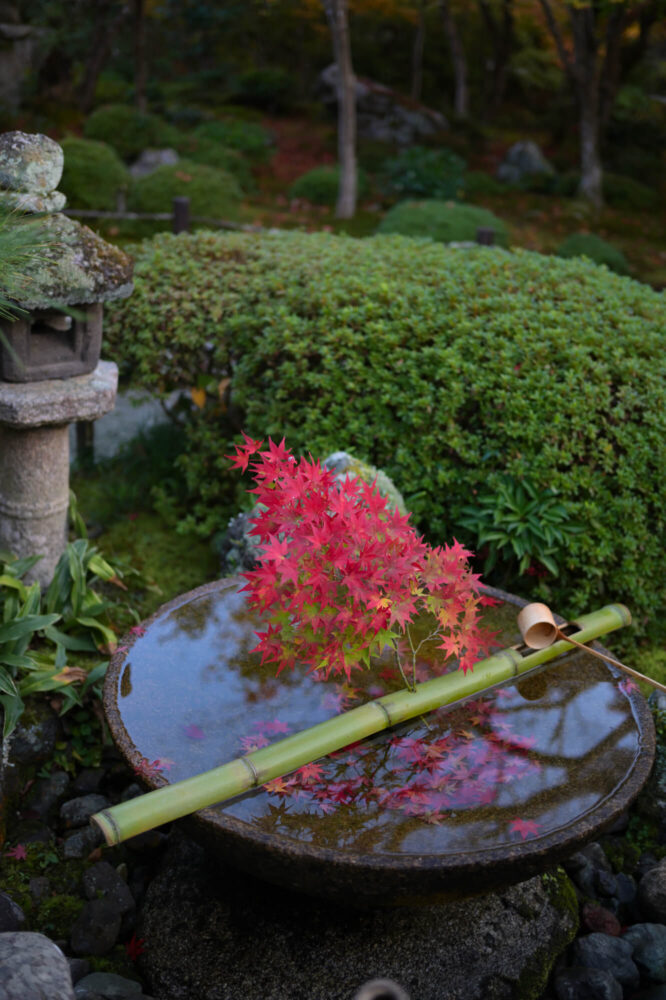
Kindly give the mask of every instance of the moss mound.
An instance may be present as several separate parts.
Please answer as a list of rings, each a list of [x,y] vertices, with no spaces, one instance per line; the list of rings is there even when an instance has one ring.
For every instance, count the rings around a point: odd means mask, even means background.
[[[273,141],[271,133],[260,125],[254,122],[237,119],[227,119],[204,122],[194,130],[194,134],[199,138],[213,141],[223,146],[240,151],[254,161],[262,162],[268,159]]]
[[[62,140],[61,144],[64,154],[64,164],[63,175],[59,187],[67,197],[69,207],[74,208],[112,211],[116,206],[116,197],[118,190],[129,185],[129,174],[124,164],[112,147],[105,143],[93,140],[70,137]]]
[[[385,216],[378,227],[377,232],[381,234],[398,234],[406,236],[426,237],[439,242],[460,242],[475,241],[478,228],[492,228],[495,233],[495,243],[501,246],[506,246],[508,242],[508,232],[505,223],[489,210],[472,205],[435,200],[403,201],[394,206]]]
[[[586,257],[598,264],[605,265],[618,274],[628,274],[629,270],[627,261],[623,253],[617,248],[600,237],[590,233],[577,233],[568,237],[561,243],[556,252],[557,256],[564,258]]]
[[[187,196],[190,200],[191,214],[212,217],[236,217],[242,196],[241,190],[234,177],[222,170],[187,160],[182,160],[174,165],[160,167],[151,173],[135,181],[130,191],[128,202],[130,209],[140,212],[169,212],[174,197]]]
[[[339,187],[340,169],[338,165],[316,167],[297,178],[289,190],[289,197],[303,199],[314,204],[331,206],[336,203]],[[362,198],[366,196],[368,189],[368,181],[364,171],[358,169],[357,173],[358,197]]]
[[[187,427],[189,447],[178,463],[190,500],[182,525],[212,534],[235,512],[243,488],[224,457],[241,427],[254,437],[285,437],[293,449],[322,456],[339,447],[386,471],[403,493],[420,529],[438,544],[458,532],[461,511],[477,493],[499,486],[505,476],[557,490],[572,519],[586,526],[558,554],[560,575],[547,581],[559,612],[569,616],[616,600],[629,604],[639,625],[666,602],[662,555],[666,544],[666,408],[666,304],[663,295],[584,260],[564,260],[523,251],[450,250],[438,244],[392,236],[362,240],[318,234],[197,234],[186,236],[161,235],[135,249],[135,292],[129,300],[109,304],[105,338],[108,351],[140,385],[166,393],[179,386],[206,388],[206,405],[193,407]],[[534,577],[516,587],[534,595]],[[219,390],[221,380],[231,377],[231,396]]]
[[[132,106],[120,104],[109,104],[96,109],[87,119],[84,126],[84,136],[89,139],[101,141],[113,147],[123,159],[130,160],[139,155],[145,148],[157,148],[173,146],[177,142],[179,134],[175,128],[155,115],[141,112]]]

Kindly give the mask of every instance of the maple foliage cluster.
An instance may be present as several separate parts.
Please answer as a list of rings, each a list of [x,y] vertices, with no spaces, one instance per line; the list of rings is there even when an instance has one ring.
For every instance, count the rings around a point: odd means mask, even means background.
[[[417,651],[409,627],[419,613],[428,612],[436,622],[428,639],[436,638],[445,657],[458,656],[460,669],[467,672],[492,642],[492,636],[480,627],[480,606],[493,602],[482,594],[467,561],[470,554],[456,540],[451,546],[432,547],[418,537],[407,517],[390,508],[375,486],[354,478],[337,483],[333,474],[311,458],[297,461],[283,440],[279,445],[269,439],[267,450],[244,433],[245,444],[236,446],[236,456],[226,456],[243,472],[251,465],[256,486],[248,492],[256,496],[257,512],[252,521],[254,534],[260,541],[262,555],[259,568],[245,574],[248,603],[265,616],[266,629],[257,633],[262,661],[278,662],[278,672],[299,662],[325,675],[351,675],[351,669],[366,665],[387,646],[393,650],[407,686],[412,686],[402,666],[409,663],[414,671]]]

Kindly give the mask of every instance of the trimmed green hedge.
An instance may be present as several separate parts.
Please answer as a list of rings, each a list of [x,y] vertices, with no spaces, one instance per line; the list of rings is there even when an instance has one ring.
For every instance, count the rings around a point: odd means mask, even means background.
[[[458,242],[475,241],[478,228],[492,228],[495,233],[495,244],[506,247],[508,240],[508,231],[505,223],[489,210],[477,206],[446,201],[433,200],[400,202],[387,212],[376,230],[382,234],[398,234],[406,236],[427,237],[439,242]]]
[[[193,134],[199,138],[213,141],[232,149],[238,150],[256,162],[265,162],[270,156],[272,151],[273,137],[270,132],[257,123],[238,119],[225,119],[204,122],[196,127]]]
[[[235,217],[243,193],[234,177],[222,170],[187,160],[181,160],[175,165],[163,166],[135,181],[130,190],[128,206],[131,210],[150,213],[170,211],[173,198],[177,196],[189,196],[191,214],[212,217]]]
[[[178,130],[154,114],[140,112],[136,107],[120,104],[111,104],[98,107],[86,120],[83,131],[86,138],[108,143],[124,160],[130,160],[136,157],[146,148],[174,147],[178,140],[179,134]]]
[[[105,143],[92,140],[69,137],[61,141],[64,157],[64,166],[62,178],[58,188],[67,196],[69,208],[105,210],[111,211],[116,208],[116,197],[118,190],[129,185],[129,172],[113,148]]]
[[[577,233],[569,236],[559,245],[556,251],[557,256],[564,258],[586,257],[598,264],[605,265],[618,274],[628,274],[629,270],[628,263],[622,251],[595,234],[587,233]]]
[[[478,494],[499,487],[504,475],[528,480],[540,491],[552,486],[585,532],[571,537],[558,557],[561,573],[551,594],[558,611],[567,616],[621,599],[634,610],[639,624],[665,604],[663,560],[666,547],[666,302],[662,294],[582,260],[568,261],[524,251],[450,250],[436,243],[389,236],[360,240],[323,234],[201,234],[176,237],[164,233],[136,248],[135,292],[129,300],[107,304],[106,351],[141,385],[166,394],[178,386],[208,388],[207,405],[191,412],[187,428],[190,446],[179,462],[183,485],[190,491],[185,524],[210,534],[235,512],[243,488],[224,457],[241,427],[254,437],[283,437],[296,450],[323,456],[341,447],[385,470],[403,493],[419,527],[433,542],[448,540],[459,531],[461,511]],[[531,576],[518,587],[528,596],[539,592]],[[219,384],[231,373],[231,397]]]

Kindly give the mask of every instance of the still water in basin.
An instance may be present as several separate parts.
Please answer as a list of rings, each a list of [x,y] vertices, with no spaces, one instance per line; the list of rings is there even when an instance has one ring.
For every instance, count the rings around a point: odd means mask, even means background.
[[[408,856],[494,851],[553,836],[591,814],[620,791],[635,770],[641,749],[641,732],[636,715],[637,693],[608,667],[584,653],[573,652],[546,671],[450,710],[441,709],[318,762],[214,809],[216,813],[241,820],[254,830],[355,853]],[[197,774],[401,686],[400,676],[389,661],[379,661],[371,672],[356,672],[350,684],[320,680],[302,670],[275,675],[275,664],[261,665],[252,650],[256,621],[248,615],[236,582],[222,581],[212,589],[175,601],[140,630],[130,649],[116,656],[115,695],[122,723],[134,748],[128,753],[132,764],[153,785]],[[498,647],[517,642],[516,607],[505,603],[487,612],[488,625],[499,632]],[[425,652],[419,680],[438,672],[436,654]]]

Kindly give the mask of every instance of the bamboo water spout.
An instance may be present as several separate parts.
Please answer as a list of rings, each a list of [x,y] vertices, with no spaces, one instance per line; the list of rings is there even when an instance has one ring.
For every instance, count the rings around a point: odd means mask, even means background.
[[[457,705],[475,695],[522,678],[543,668],[578,643],[585,643],[631,623],[631,614],[625,606],[614,604],[580,617],[574,623],[579,629],[572,636],[558,639],[549,646],[530,652],[523,648],[510,647],[479,662],[471,673],[454,672],[417,685],[414,691],[404,690],[384,696],[204,773],[164,787],[97,813],[90,820],[102,830],[108,845],[114,845],[138,834],[246,792],[328,754],[395,725],[446,705]]]

